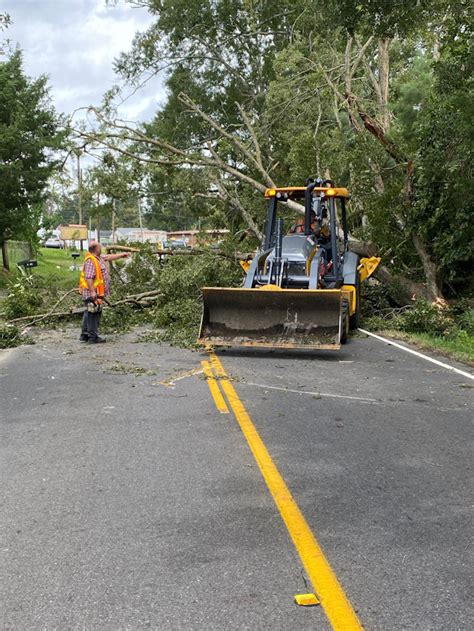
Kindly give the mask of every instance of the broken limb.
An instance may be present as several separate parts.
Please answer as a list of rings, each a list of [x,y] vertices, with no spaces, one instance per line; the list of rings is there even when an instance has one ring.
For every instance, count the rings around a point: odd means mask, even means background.
[[[58,318],[64,318],[84,313],[84,307],[78,307],[60,312],[50,311],[46,313],[20,317],[8,321],[9,324],[13,324],[22,323],[26,326],[32,326],[43,320]],[[111,308],[127,304],[137,306],[141,308],[151,306],[156,299],[160,296],[161,292],[157,290],[150,291],[128,296],[113,303],[108,301],[105,302],[104,309]],[[69,290],[68,294],[78,290]],[[58,302],[55,307],[60,303]]]

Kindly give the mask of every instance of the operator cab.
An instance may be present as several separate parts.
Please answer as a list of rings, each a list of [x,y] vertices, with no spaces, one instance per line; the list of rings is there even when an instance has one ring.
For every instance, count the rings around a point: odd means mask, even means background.
[[[350,196],[345,188],[335,188],[331,180],[308,180],[305,187],[295,187],[267,189],[264,196],[268,199],[268,210],[263,251],[256,259],[253,281],[248,281],[245,286],[259,287],[268,284],[276,285],[286,288],[337,288],[343,285],[343,269],[347,253],[347,236],[345,200]],[[291,200],[304,200],[304,219],[297,219],[291,226],[287,235],[283,236],[283,220],[276,217],[281,203],[285,205]],[[342,220],[344,239],[342,246],[337,239],[337,229],[338,213]]]

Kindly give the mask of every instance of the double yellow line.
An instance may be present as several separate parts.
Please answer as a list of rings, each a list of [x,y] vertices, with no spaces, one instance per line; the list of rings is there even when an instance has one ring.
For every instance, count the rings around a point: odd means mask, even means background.
[[[202,361],[203,370],[217,408],[222,413],[229,413],[229,409],[222,393],[223,392],[245,437],[298,553],[315,592],[324,610],[333,629],[340,631],[362,630],[363,628],[317,541],[272,459],[258,432],[233,386],[219,359],[214,353],[210,353],[210,361]]]

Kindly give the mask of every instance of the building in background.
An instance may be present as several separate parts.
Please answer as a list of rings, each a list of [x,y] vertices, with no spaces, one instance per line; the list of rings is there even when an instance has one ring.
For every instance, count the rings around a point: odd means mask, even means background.
[[[89,238],[91,241],[94,240],[99,240],[102,245],[108,245],[112,243],[112,231],[110,230],[102,230],[101,228],[99,235],[99,239],[97,239],[97,230],[93,230],[89,231]]]
[[[167,243],[170,247],[175,242],[181,243],[186,247],[193,248],[200,244],[207,245],[218,242],[230,232],[228,229],[214,229],[212,230],[188,230],[172,231],[167,233]]]
[[[115,231],[115,242],[145,242],[157,244],[161,248],[166,241],[167,235],[166,231],[135,228],[117,228]]]

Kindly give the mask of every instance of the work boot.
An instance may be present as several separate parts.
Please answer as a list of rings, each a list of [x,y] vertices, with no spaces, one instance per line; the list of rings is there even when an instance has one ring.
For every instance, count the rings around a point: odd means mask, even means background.
[[[96,337],[89,337],[88,343],[105,343],[106,341],[106,339],[98,336]]]
[[[89,335],[85,334],[81,334],[79,338],[79,341],[82,342],[88,342],[89,340]]]

